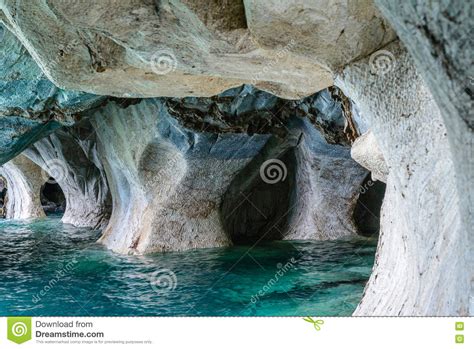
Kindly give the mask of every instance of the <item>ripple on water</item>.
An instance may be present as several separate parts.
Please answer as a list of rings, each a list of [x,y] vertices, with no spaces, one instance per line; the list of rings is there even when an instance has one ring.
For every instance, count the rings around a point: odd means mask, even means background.
[[[156,316],[205,315],[226,316],[314,315],[327,316],[350,315],[359,301],[373,264],[376,240],[363,238],[335,241],[283,241],[268,243],[256,247],[242,246],[140,256],[117,255],[95,243],[101,232],[62,224],[57,216],[29,221],[0,221],[0,316],[18,315],[49,316],[94,316],[115,315]],[[176,284],[170,272],[174,273]]]

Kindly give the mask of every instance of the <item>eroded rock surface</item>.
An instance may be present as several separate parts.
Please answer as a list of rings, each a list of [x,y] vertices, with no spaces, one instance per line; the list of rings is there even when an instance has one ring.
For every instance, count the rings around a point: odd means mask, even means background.
[[[163,102],[159,100],[144,100],[138,104],[123,107],[114,102],[109,103],[106,107],[96,112],[91,118],[99,139],[103,159],[111,188],[114,207],[110,222],[103,235],[101,241],[114,250],[123,253],[143,253],[172,250],[183,250],[191,248],[226,246],[230,244],[230,239],[223,230],[219,218],[218,210],[221,198],[228,184],[239,170],[257,153],[259,148],[264,145],[267,136],[225,135],[198,134],[182,129],[176,121],[169,117]]]
[[[290,228],[278,236],[268,234],[272,239],[295,238],[332,238],[354,234],[351,207],[357,198],[358,188],[367,172],[350,158],[341,107],[331,99],[327,91],[304,100],[295,109],[286,108],[286,112],[294,111],[294,115],[285,115],[285,102],[269,94],[244,86],[223,93],[213,98],[155,99],[138,101],[134,104],[112,101],[90,116],[98,137],[102,156],[111,186],[114,208],[110,223],[101,241],[114,250],[127,253],[143,253],[204,247],[228,246],[249,234],[253,227],[262,223],[261,230],[277,219]],[[261,168],[267,160],[280,160],[295,189],[291,188],[284,178],[266,187],[267,194],[248,182],[263,180]],[[313,161],[309,168],[299,156],[298,143],[305,138],[305,150]],[[259,217],[257,212],[242,212],[241,207],[260,207],[265,213]],[[305,204],[295,203],[303,193],[310,196],[311,203]],[[310,110],[314,118],[303,118],[302,110]],[[311,223],[303,227],[300,221],[304,215]],[[344,183],[330,199],[327,195],[339,185]],[[281,158],[287,150],[294,153],[293,157]],[[329,144],[326,139],[331,141],[340,140],[343,145]],[[270,198],[279,196],[279,208]],[[330,209],[332,213],[322,216],[323,209]],[[309,183],[313,175],[320,178],[315,180],[316,184]],[[288,195],[284,196],[279,186],[285,187]],[[233,221],[239,221],[239,229],[234,229]],[[292,208],[285,213],[282,209],[285,205]],[[305,193],[312,186],[311,195]],[[246,217],[245,221],[240,221],[241,215]],[[243,205],[246,199],[252,202]]]
[[[337,70],[354,60],[368,55],[395,39],[396,35],[385,19],[374,5],[372,0],[349,1],[345,0],[298,0],[294,1],[282,0],[244,0],[248,26],[256,41],[263,47],[269,49],[275,49],[291,45],[291,51],[303,57],[310,57],[333,70]]]
[[[354,315],[467,315],[468,311],[471,271],[467,262],[471,251],[468,242],[469,229],[463,226],[460,211],[461,200],[457,189],[455,171],[446,129],[439,109],[405,49],[397,42],[384,48],[394,56],[392,69],[374,72],[368,59],[359,61],[346,68],[336,82],[351,97],[370,121],[371,128],[389,169],[386,193],[382,210],[380,234],[374,269],[361,302]]]
[[[260,88],[285,98],[301,98],[332,85],[332,75],[327,67],[339,67],[361,55],[369,53],[394,39],[394,34],[369,0],[357,4],[339,0],[328,2],[294,1],[275,1],[261,2],[251,1],[228,3],[222,1],[206,2],[195,0],[168,0],[164,1],[136,0],[118,3],[112,0],[95,2],[83,1],[66,2],[58,0],[36,2],[4,0],[0,3],[4,21],[19,38],[51,80],[59,87],[118,97],[195,96],[213,96],[224,90],[249,82]]]
[[[52,83],[47,78],[18,39],[0,24],[0,158],[0,164],[5,162],[17,155],[31,144],[44,137],[66,124],[72,125],[76,121],[75,114],[99,103],[104,97],[72,91],[61,90]]]
[[[289,240],[308,239],[321,240],[334,239],[358,234],[353,218],[354,207],[359,195],[359,188],[367,172],[350,158],[349,147],[328,144],[308,119],[292,118],[284,125],[289,134],[284,138],[272,137],[258,155],[234,178],[225,195],[222,211],[222,220],[233,240],[237,242],[253,242],[285,239]]]
[[[7,181],[7,188],[6,215],[6,219],[27,219],[43,217],[45,216],[40,200],[41,188],[45,180],[41,168],[24,156],[20,155],[6,163],[0,167],[0,173]]]
[[[351,148],[351,157],[364,167],[371,171],[372,179],[381,181],[385,183],[389,172],[382,153],[377,143],[377,141],[374,135],[370,130],[356,139]]]
[[[62,222],[81,227],[103,228],[108,222],[111,211],[111,199],[103,166],[98,156],[97,152],[95,135],[90,124],[85,120],[75,126],[63,128],[37,142],[25,150],[23,154],[39,165],[46,172],[59,184],[66,198],[66,210],[62,218]]]
[[[474,29],[474,6],[472,2],[448,0],[437,3],[428,1],[405,1],[402,7],[388,0],[375,0],[378,6],[394,28],[406,46],[441,110],[451,150],[451,157],[454,161],[458,195],[461,202],[459,208],[464,228],[469,233],[465,244],[470,246],[470,250],[474,252],[474,236],[472,229],[474,218],[474,157],[474,115],[472,111],[474,107],[473,89],[474,85],[474,69],[472,47],[472,33]],[[474,269],[470,269],[471,286],[471,316],[474,311]],[[474,253],[470,252],[466,261],[459,262],[474,266]]]

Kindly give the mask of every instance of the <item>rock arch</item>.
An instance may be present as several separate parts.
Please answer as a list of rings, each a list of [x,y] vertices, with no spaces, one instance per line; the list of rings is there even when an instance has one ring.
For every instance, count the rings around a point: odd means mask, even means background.
[[[24,156],[20,155],[6,163],[0,167],[0,173],[7,181],[7,201],[5,206],[7,219],[27,219],[44,217],[45,215],[41,205],[40,195],[41,187],[43,183],[43,177],[41,168]]]
[[[54,178],[61,188],[66,198],[66,210],[62,218],[62,222],[81,227],[103,228],[107,224],[111,210],[111,200],[106,177],[102,164],[99,159],[96,148],[95,135],[91,132],[90,125],[86,120],[73,127],[63,128],[33,144],[22,153],[41,167],[45,173]]]

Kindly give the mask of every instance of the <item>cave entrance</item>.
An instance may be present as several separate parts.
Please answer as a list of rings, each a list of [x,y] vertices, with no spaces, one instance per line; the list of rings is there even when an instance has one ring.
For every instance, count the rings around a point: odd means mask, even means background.
[[[220,212],[222,222],[234,245],[246,245],[278,240],[282,240],[288,229],[289,211],[291,211],[291,202],[295,186],[296,160],[294,147],[274,149],[276,143],[273,139],[268,142],[264,150],[251,161],[232,181],[224,197]]]
[[[2,176],[0,176],[0,219],[4,219],[6,216],[6,212],[7,194],[7,179]]]
[[[65,196],[61,188],[52,176],[41,186],[41,201],[42,207],[46,215],[63,215],[66,208],[66,201]]]
[[[370,173],[361,184],[359,196],[354,211],[353,216],[355,225],[356,225],[358,234],[364,236],[373,236],[378,234],[380,227],[380,213],[385,192],[386,187],[385,183],[371,179]]]

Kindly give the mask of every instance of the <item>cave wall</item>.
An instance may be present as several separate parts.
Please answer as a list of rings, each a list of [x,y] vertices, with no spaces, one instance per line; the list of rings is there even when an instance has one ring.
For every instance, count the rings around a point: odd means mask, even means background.
[[[44,174],[39,166],[38,166],[23,155],[20,155],[1,166],[0,167],[0,173],[7,181],[7,199],[5,207],[7,219],[28,219],[44,217],[45,215],[41,205],[40,195],[41,191],[41,187],[44,182]]]
[[[76,121],[75,114],[99,103],[104,97],[73,91],[65,91],[55,86],[44,74],[25,48],[15,36],[0,23],[0,157],[0,165],[13,158],[33,143],[55,131],[63,125],[71,125]]]
[[[358,106],[363,114],[370,120],[371,128],[388,167],[387,185],[382,211],[380,233],[374,268],[362,300],[354,315],[467,315],[468,309],[471,270],[467,261],[471,251],[468,241],[469,229],[463,224],[460,212],[461,201],[457,190],[456,173],[446,129],[440,110],[406,50],[400,43],[392,43],[384,49],[394,57],[391,69],[373,72],[369,58],[354,63],[344,69],[337,79],[337,83]]]
[[[405,1],[401,7],[388,0],[375,0],[375,2],[402,40],[440,109],[450,146],[451,156],[455,169],[456,188],[460,202],[458,206],[463,228],[467,231],[467,239],[463,242],[474,251],[474,235],[472,231],[474,220],[474,165],[474,117],[472,112],[474,105],[473,88],[474,67],[472,49],[472,33],[474,29],[474,6],[471,2],[448,0],[437,3],[426,1]],[[471,315],[474,309],[474,270],[471,268],[467,275],[471,281]],[[474,265],[474,253],[462,255],[459,263]]]
[[[137,100],[133,104],[123,100],[110,101],[105,107],[96,109],[90,116],[100,143],[99,152],[103,160],[111,186],[114,208],[110,223],[100,241],[114,250],[127,253],[144,253],[205,247],[227,246],[257,237],[244,235],[256,230],[272,239],[326,239],[356,234],[352,217],[353,204],[357,198],[358,188],[367,172],[350,158],[350,147],[341,105],[333,100],[327,90],[297,102],[283,100],[249,86],[244,86],[226,91],[212,98],[156,99]],[[286,177],[273,182],[270,174],[264,173],[266,163],[279,160]],[[314,163],[308,168],[300,152],[298,140],[303,140],[305,151]],[[266,233],[275,223],[280,226],[280,234]],[[299,195],[306,195],[310,203],[301,205]],[[264,183],[264,188],[258,188],[268,174],[272,183]],[[309,223],[305,227],[300,223],[303,218]],[[311,183],[313,175],[319,178]],[[311,186],[311,195],[305,192]]]
[[[219,220],[218,210],[223,192],[233,177],[256,153],[268,136],[257,135],[251,136],[235,134],[219,135],[194,133],[181,128],[177,122],[170,117],[163,101],[152,99],[124,107],[114,101],[90,116],[97,133],[101,154],[109,180],[113,201],[113,213],[109,224],[100,241],[113,250],[124,253],[143,253],[204,247],[228,246],[230,241]]]
[[[234,241],[258,242],[268,240],[297,240],[302,239],[325,240],[358,235],[352,215],[362,182],[368,171],[356,164],[350,157],[350,148],[346,146],[328,144],[320,132],[306,119],[293,117],[285,125],[289,134],[284,138],[273,136],[259,153],[243,170],[235,176],[225,194],[221,215],[224,225]]]
[[[97,153],[96,137],[89,122],[85,120],[72,127],[65,127],[35,143],[22,153],[41,167],[61,187],[66,199],[66,209],[62,218],[62,222],[81,227],[104,228],[107,224],[112,210],[110,193],[104,169]]]

